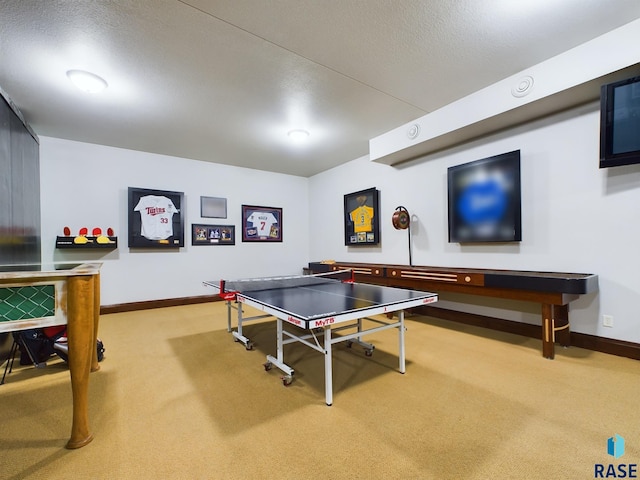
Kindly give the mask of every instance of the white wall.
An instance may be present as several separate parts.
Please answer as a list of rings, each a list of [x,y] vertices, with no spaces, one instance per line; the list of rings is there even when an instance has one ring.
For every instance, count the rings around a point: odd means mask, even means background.
[[[201,286],[201,280],[297,273],[308,261],[330,260],[408,264],[407,232],[393,229],[390,218],[398,205],[407,207],[413,216],[413,265],[425,265],[596,273],[599,277],[599,292],[582,297],[569,305],[573,331],[640,343],[640,278],[637,274],[640,231],[640,165],[598,170],[599,106],[594,103],[396,167],[370,162],[366,156],[308,179],[58,139],[41,137],[41,180],[43,261],[103,260],[102,305],[210,294],[211,290]],[[518,244],[463,246],[447,243],[447,208],[446,167],[517,149],[522,152],[522,193],[523,241]],[[177,251],[130,250],[127,246],[127,190],[128,186],[185,192],[186,221],[185,246]],[[343,195],[371,187],[380,189],[381,215],[381,246],[359,248],[344,246]],[[283,244],[243,244],[239,237],[241,203],[283,207]],[[539,305],[522,302],[506,302],[488,298],[449,294],[441,296],[441,306],[539,325]],[[54,250],[55,238],[66,224],[75,232],[82,226],[114,227],[119,238],[119,249],[111,252]],[[235,246],[191,246],[190,227],[192,223],[235,223],[238,239]],[[201,219],[199,196],[216,196],[228,198],[228,220]],[[601,314],[614,316],[614,329],[601,326]]]
[[[101,304],[106,305],[213,294],[214,289],[202,286],[202,281],[236,277],[299,274],[308,260],[308,179],[299,177],[265,172],[47,137],[40,137],[41,206],[42,226],[42,261],[103,261]],[[184,192],[185,232],[185,247],[168,251],[129,249],[127,243],[128,187],[135,187]],[[283,243],[242,243],[241,238],[241,204],[283,208]],[[75,234],[81,226],[106,228],[113,227],[118,238],[118,249],[114,251],[54,249],[56,236],[62,235],[64,226],[69,226]],[[236,225],[236,246],[191,246],[191,227],[192,223]],[[227,219],[200,218],[200,196],[227,197]]]
[[[395,167],[372,162],[364,157],[312,177],[309,184],[310,254],[312,261],[331,259],[342,261],[408,264],[408,231],[395,231],[390,222],[396,206],[404,205],[414,217],[413,229],[413,265],[448,266],[587,273],[599,275],[599,292],[584,296],[570,304],[570,318],[573,331],[640,343],[640,278],[638,274],[640,225],[640,165],[601,170],[598,166],[599,142],[599,105],[594,103]],[[465,246],[447,243],[447,167],[464,163],[517,149],[521,150],[523,242],[516,244]],[[380,190],[381,242],[380,247],[345,247],[342,217],[343,195],[373,186]],[[536,324],[540,323],[540,306],[523,302],[507,302],[464,295],[443,295],[439,306]],[[602,327],[601,314],[614,316],[614,328]]]

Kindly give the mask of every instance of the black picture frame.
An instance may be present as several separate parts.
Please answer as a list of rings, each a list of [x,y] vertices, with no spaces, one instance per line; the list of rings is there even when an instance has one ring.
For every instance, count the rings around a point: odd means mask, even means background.
[[[242,242],[282,242],[283,235],[282,228],[282,218],[283,208],[247,205],[242,205]]]
[[[517,242],[522,241],[521,186],[521,150],[509,152],[449,167],[447,171],[448,199],[448,243],[473,244]]]
[[[132,187],[128,187],[128,247],[133,248],[176,248],[184,246],[184,192],[178,192]],[[143,218],[149,219],[143,226]]]
[[[601,86],[600,105],[600,157],[599,168],[606,168],[636,164],[640,163],[640,142],[638,138],[638,131],[640,127],[640,101],[638,93],[640,89],[640,76],[631,77]]]
[[[375,187],[363,190],[344,195],[344,221],[345,245],[350,246],[372,246],[380,244],[379,211],[379,192]]]
[[[192,224],[192,245],[235,245],[235,225],[221,225],[199,224]]]

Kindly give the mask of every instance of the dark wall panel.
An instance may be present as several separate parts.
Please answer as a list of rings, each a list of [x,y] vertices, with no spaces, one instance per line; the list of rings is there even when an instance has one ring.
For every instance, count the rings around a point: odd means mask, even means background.
[[[0,96],[0,264],[14,264],[37,263],[41,262],[40,243],[40,189],[39,166],[39,147],[38,143],[6,101]]]
[[[39,162],[39,144],[1,94],[0,96],[0,265],[35,263],[40,263],[41,259],[40,242],[40,185]],[[0,334],[0,365],[7,358],[11,343],[9,334]]]
[[[0,97],[0,242],[4,241],[8,241],[8,229],[11,225],[12,209],[11,195],[12,191],[12,177],[11,173],[12,169],[11,150],[11,111]],[[3,245],[0,243],[0,251],[3,251]],[[0,253],[0,264],[3,258]]]

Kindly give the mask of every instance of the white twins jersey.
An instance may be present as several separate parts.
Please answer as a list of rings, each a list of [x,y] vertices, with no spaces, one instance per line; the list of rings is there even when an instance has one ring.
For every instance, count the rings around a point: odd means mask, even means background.
[[[141,235],[150,240],[162,240],[173,236],[172,219],[173,213],[178,213],[179,211],[170,199],[164,196],[147,195],[141,198],[133,211],[140,211],[141,221]]]
[[[257,235],[261,237],[266,237],[270,236],[271,229],[272,225],[278,223],[276,218],[271,212],[265,212],[255,211],[247,218],[252,224],[253,227],[257,228]]]

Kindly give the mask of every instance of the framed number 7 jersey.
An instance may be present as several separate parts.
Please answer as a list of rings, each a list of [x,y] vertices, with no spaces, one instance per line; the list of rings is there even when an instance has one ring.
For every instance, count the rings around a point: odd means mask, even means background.
[[[282,242],[282,208],[242,205],[242,242]]]

